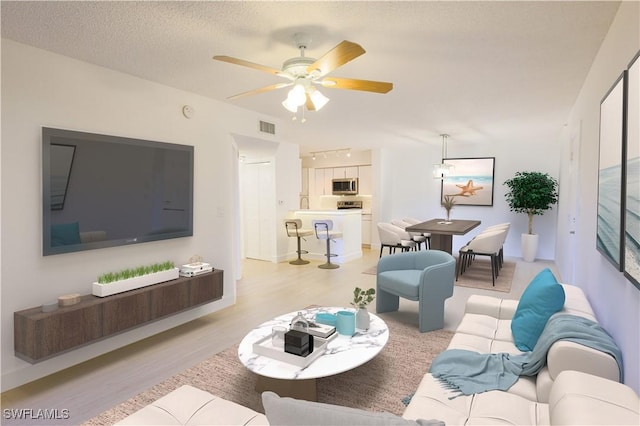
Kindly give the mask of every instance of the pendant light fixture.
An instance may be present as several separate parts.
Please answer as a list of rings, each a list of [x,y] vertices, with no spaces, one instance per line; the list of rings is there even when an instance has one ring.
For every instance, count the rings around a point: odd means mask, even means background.
[[[448,176],[451,176],[454,172],[454,166],[451,164],[445,163],[445,159],[447,158],[447,138],[450,136],[447,134],[441,134],[442,140],[442,162],[439,164],[434,164],[433,169],[433,175],[434,179],[442,179]]]

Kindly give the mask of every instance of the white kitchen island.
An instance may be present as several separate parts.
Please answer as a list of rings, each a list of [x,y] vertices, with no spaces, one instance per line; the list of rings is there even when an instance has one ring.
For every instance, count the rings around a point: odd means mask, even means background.
[[[342,263],[362,257],[362,219],[361,214],[362,210],[358,209],[347,209],[343,210],[299,210],[292,212],[291,217],[301,219],[303,228],[313,230],[312,220],[324,220],[329,219],[333,221],[334,227],[334,231],[342,232],[342,238],[331,242],[331,253],[338,256],[330,258],[332,263]],[[302,250],[306,250],[310,253],[302,256],[312,260],[326,260],[326,241],[317,239],[314,232],[313,236],[306,237],[306,241],[302,240]],[[292,238],[290,245],[291,260],[295,257],[296,246],[295,239]]]

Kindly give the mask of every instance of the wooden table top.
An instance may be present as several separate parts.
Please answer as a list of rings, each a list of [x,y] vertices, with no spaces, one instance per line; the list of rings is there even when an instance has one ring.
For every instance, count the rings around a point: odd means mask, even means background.
[[[449,235],[463,235],[480,225],[482,221],[476,220],[453,220],[445,223],[445,219],[438,218],[407,227],[405,230],[409,232],[428,232],[436,234]]]

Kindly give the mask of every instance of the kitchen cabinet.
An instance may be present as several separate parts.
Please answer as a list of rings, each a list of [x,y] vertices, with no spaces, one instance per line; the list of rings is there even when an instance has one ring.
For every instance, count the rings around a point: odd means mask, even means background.
[[[301,183],[301,188],[300,195],[308,196],[309,194],[309,184],[310,186],[309,177],[309,168],[302,168]]]
[[[357,165],[352,167],[337,167],[333,168],[333,178],[352,178],[359,177],[358,174],[358,169]]]
[[[311,197],[317,197],[325,195],[332,195],[332,179],[345,178],[359,178],[359,194],[364,195],[372,195],[372,169],[370,165],[359,166],[327,168],[315,168],[303,169],[302,185],[303,189],[303,195],[308,195]],[[308,188],[308,192],[304,193],[306,185]]]
[[[366,165],[358,167],[359,187],[359,195],[372,195],[373,191],[372,172],[372,165]]]
[[[327,169],[323,169],[325,170],[324,181],[324,195],[332,195],[332,179],[334,178],[333,171],[332,169],[328,168]]]
[[[362,216],[362,232],[361,230],[362,238],[362,244],[370,247],[371,243],[372,215],[363,213]]]
[[[315,196],[332,195],[332,190],[333,168],[318,168],[316,169],[310,169],[311,171],[309,181],[310,192],[310,196]]]
[[[318,168],[320,169],[314,169],[314,176],[315,178],[313,184],[313,194],[311,195],[320,196],[325,195],[325,170],[329,170],[330,173],[332,169],[324,169]],[[332,173],[330,176],[332,177]]]

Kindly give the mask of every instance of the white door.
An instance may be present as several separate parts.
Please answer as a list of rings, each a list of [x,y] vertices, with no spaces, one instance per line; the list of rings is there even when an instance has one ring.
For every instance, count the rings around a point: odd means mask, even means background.
[[[273,208],[274,193],[273,166],[272,162],[264,162],[253,164],[246,164],[241,167],[242,202],[242,211],[244,256],[248,258],[271,261],[273,248],[275,244],[271,230],[275,220]]]

